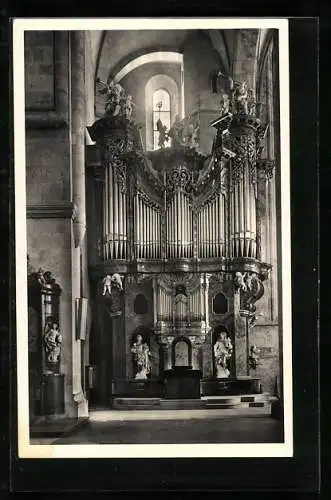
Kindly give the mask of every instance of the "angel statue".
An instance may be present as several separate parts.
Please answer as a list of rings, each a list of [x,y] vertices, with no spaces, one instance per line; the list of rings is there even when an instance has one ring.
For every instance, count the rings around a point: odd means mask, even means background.
[[[151,371],[151,366],[150,359],[151,355],[149,347],[147,343],[143,341],[143,338],[141,334],[138,334],[136,340],[133,344],[131,350],[133,357],[134,364],[136,368],[135,379],[147,379],[147,377]]]
[[[123,277],[116,273],[112,275],[112,282],[116,288],[117,287],[120,291],[123,291],[122,278]]]
[[[119,83],[115,83],[111,81],[107,88],[107,97],[105,105],[105,109],[106,113],[110,115],[115,116],[119,115],[121,110],[121,102],[123,98],[124,94],[124,89]]]
[[[46,281],[45,279],[43,270],[40,267],[37,273],[37,280],[41,286],[45,286],[46,285]]]
[[[222,90],[221,97],[220,105],[221,111],[221,116],[225,116],[229,114],[230,112],[230,99],[228,94],[223,91]]]
[[[232,342],[225,332],[221,332],[217,340],[214,345],[214,355],[217,374],[217,378],[229,378],[230,372],[227,367],[228,360],[231,358],[233,350]]]
[[[236,107],[236,111],[239,113],[248,114],[248,87],[247,82],[240,82],[242,83],[237,83],[234,90],[234,98]]]
[[[167,128],[162,122],[159,117],[158,121],[157,119],[156,127],[159,134],[158,143],[158,145],[162,150],[165,146],[165,141],[166,143],[169,139],[168,135],[167,134]]]
[[[111,295],[111,291],[112,279],[111,275],[109,275],[107,274],[103,279],[103,290],[102,295],[104,296],[108,292],[109,295]]]
[[[122,279],[122,277],[118,274],[116,273],[112,275],[112,276],[108,274],[104,277],[102,281],[103,283],[103,290],[102,294],[104,296],[107,292],[110,296],[111,294],[111,290],[112,286],[118,287],[117,288],[121,291],[123,290]]]
[[[236,272],[235,274],[234,281],[236,288],[241,290],[246,291],[247,288],[245,283],[245,279],[246,273]]]
[[[254,116],[256,115],[256,102],[254,92],[252,89],[249,89],[248,92],[248,99],[247,104],[248,110],[248,114]]]
[[[187,128],[185,140],[186,147],[187,146],[192,149],[197,149],[199,145],[198,136],[200,127],[198,122],[194,125],[195,124],[191,123],[190,123]]]
[[[60,353],[61,352],[62,336],[60,332],[58,323],[55,321],[51,321],[46,324],[44,336],[43,340],[44,340],[45,349],[47,356],[47,360],[51,363],[55,363],[59,361]]]
[[[124,116],[128,121],[129,119],[130,121],[134,106],[132,95],[131,97],[130,93],[129,95],[126,95],[122,100],[122,112]]]

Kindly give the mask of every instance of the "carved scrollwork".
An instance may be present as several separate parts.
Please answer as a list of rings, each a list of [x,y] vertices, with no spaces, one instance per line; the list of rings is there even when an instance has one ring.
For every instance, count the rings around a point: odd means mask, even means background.
[[[255,184],[257,178],[256,169],[256,147],[255,138],[253,134],[247,135],[236,135],[230,139],[228,139],[229,149],[235,153],[235,157],[232,159],[231,178],[232,185],[238,183],[243,177],[245,169],[249,169],[250,181]]]
[[[254,272],[248,272],[244,273],[236,272],[234,278],[234,283],[235,287],[240,293],[240,306],[241,310],[245,310],[251,313],[255,313],[256,309],[255,302],[261,298],[264,292],[264,287],[261,280],[258,275]]]
[[[170,293],[175,293],[176,289],[180,287],[184,287],[186,291],[189,295],[195,292],[200,285],[200,276],[194,273],[186,273],[182,275],[173,273],[166,274],[160,275],[159,280],[160,285],[164,288]]]
[[[178,189],[182,190],[189,196],[191,195],[193,188],[192,179],[192,175],[186,164],[183,162],[177,162],[172,170],[170,174],[167,178],[167,188],[168,192],[172,194],[178,190]]]

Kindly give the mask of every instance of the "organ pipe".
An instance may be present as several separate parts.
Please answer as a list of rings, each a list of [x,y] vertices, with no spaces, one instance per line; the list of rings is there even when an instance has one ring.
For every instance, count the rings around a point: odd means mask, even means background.
[[[237,179],[230,194],[230,224],[231,254],[232,257],[256,257],[256,228],[255,197],[255,189],[249,178],[249,173],[246,168],[241,179]]]

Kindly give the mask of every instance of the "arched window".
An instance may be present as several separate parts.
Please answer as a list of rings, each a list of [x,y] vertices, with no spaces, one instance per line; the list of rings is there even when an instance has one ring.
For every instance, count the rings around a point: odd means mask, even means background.
[[[226,313],[228,309],[227,300],[223,293],[219,293],[214,297],[213,302],[213,312],[216,314],[224,314]]]
[[[182,97],[180,91],[180,83],[175,81],[175,79],[165,74],[158,74],[151,77],[146,84],[145,89],[146,132],[146,150],[151,151],[159,148],[159,134],[157,130],[157,122],[159,118],[168,131],[177,113],[182,117],[180,112],[181,106],[180,106]],[[170,146],[170,140],[169,143],[165,142],[164,147]]]
[[[148,311],[148,302],[146,298],[143,294],[138,294],[135,299],[134,302],[134,310],[135,314],[141,315],[142,314],[146,314]]]
[[[163,126],[165,126],[169,131],[171,124],[171,113],[170,96],[168,92],[164,89],[159,89],[154,92],[153,97],[153,128],[154,150],[159,148],[158,142],[159,140],[159,134],[157,124],[159,119],[161,121]],[[165,146],[168,144],[166,142]]]

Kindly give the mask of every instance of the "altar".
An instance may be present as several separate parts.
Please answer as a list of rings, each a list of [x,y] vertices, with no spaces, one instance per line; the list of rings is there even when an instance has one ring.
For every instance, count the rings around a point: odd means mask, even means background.
[[[200,390],[201,370],[194,370],[190,367],[178,367],[171,370],[167,370],[163,372],[164,399],[200,399]]]

